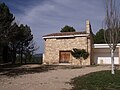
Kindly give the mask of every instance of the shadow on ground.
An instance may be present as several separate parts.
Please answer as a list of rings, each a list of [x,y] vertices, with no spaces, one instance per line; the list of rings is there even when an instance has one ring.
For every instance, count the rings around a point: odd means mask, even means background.
[[[65,69],[79,69],[84,67],[78,66],[74,66],[68,65],[69,66],[64,65],[66,66],[62,65],[37,65],[37,67],[32,67],[32,65],[29,65],[29,67],[27,67],[27,64],[25,68],[24,65],[18,65],[20,64],[16,65],[12,65],[8,64],[10,65],[0,65],[0,77],[2,75],[10,77],[14,77],[27,74],[31,74],[44,72],[48,72],[50,70]]]
[[[0,76],[3,75],[10,77],[14,77],[26,74],[31,74],[43,72],[46,72],[50,70],[55,70],[55,67],[57,66],[41,66],[41,65],[38,67],[23,67],[20,65],[10,65],[8,66],[3,66],[1,67],[0,65]]]

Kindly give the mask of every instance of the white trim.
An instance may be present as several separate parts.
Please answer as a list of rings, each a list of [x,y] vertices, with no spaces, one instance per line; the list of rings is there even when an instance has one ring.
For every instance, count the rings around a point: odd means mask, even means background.
[[[94,47],[92,48],[109,48],[109,45],[107,44],[94,44]],[[117,43],[117,47],[119,47],[120,46],[120,42],[118,45]]]
[[[77,35],[73,35],[76,37],[83,36],[89,36],[89,34],[81,34]]]
[[[70,35],[58,36],[46,36],[44,37],[43,35],[43,39],[47,39],[54,38],[59,38],[72,37],[77,37],[84,36],[88,36],[90,34],[79,34],[77,35]]]
[[[69,35],[65,36],[46,36],[42,38],[45,39],[54,38],[58,38],[67,37],[75,37],[72,35],[67,36]]]

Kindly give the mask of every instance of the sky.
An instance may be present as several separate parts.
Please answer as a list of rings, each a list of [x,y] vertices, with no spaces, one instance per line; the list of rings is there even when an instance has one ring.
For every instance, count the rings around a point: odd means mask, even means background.
[[[52,33],[60,32],[61,28],[62,28],[66,25],[68,25],[74,27],[78,32],[80,31],[84,31],[85,29],[85,22],[88,18],[90,20],[92,28],[93,33],[95,33],[100,29],[102,28],[102,24],[104,20],[105,16],[105,0],[0,0],[0,2],[4,2],[9,8],[11,12],[12,13],[13,13],[16,18],[16,22],[20,24],[26,24],[31,27],[32,32],[34,36],[34,40],[39,48],[40,46],[39,50],[35,51],[38,53],[43,53],[44,51],[44,41],[41,36]]]

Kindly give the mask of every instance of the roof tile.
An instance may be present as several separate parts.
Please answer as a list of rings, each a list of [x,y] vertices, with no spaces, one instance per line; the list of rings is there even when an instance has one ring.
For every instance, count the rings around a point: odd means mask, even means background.
[[[73,35],[86,34],[86,32],[62,32],[60,33],[54,33],[45,35],[42,37],[53,36],[62,36]]]

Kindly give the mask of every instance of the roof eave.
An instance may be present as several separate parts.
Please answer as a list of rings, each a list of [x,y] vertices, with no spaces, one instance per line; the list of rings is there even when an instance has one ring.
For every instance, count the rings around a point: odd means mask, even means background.
[[[77,37],[83,37],[81,36],[86,37],[90,35],[88,34],[80,34],[76,35],[70,35],[58,36],[43,36],[43,39],[47,39],[54,38],[64,38]]]
[[[109,45],[107,44],[94,44],[94,46],[93,47],[97,49],[98,48],[109,48]],[[119,47],[120,46],[120,42],[118,45],[117,43],[117,47]]]

